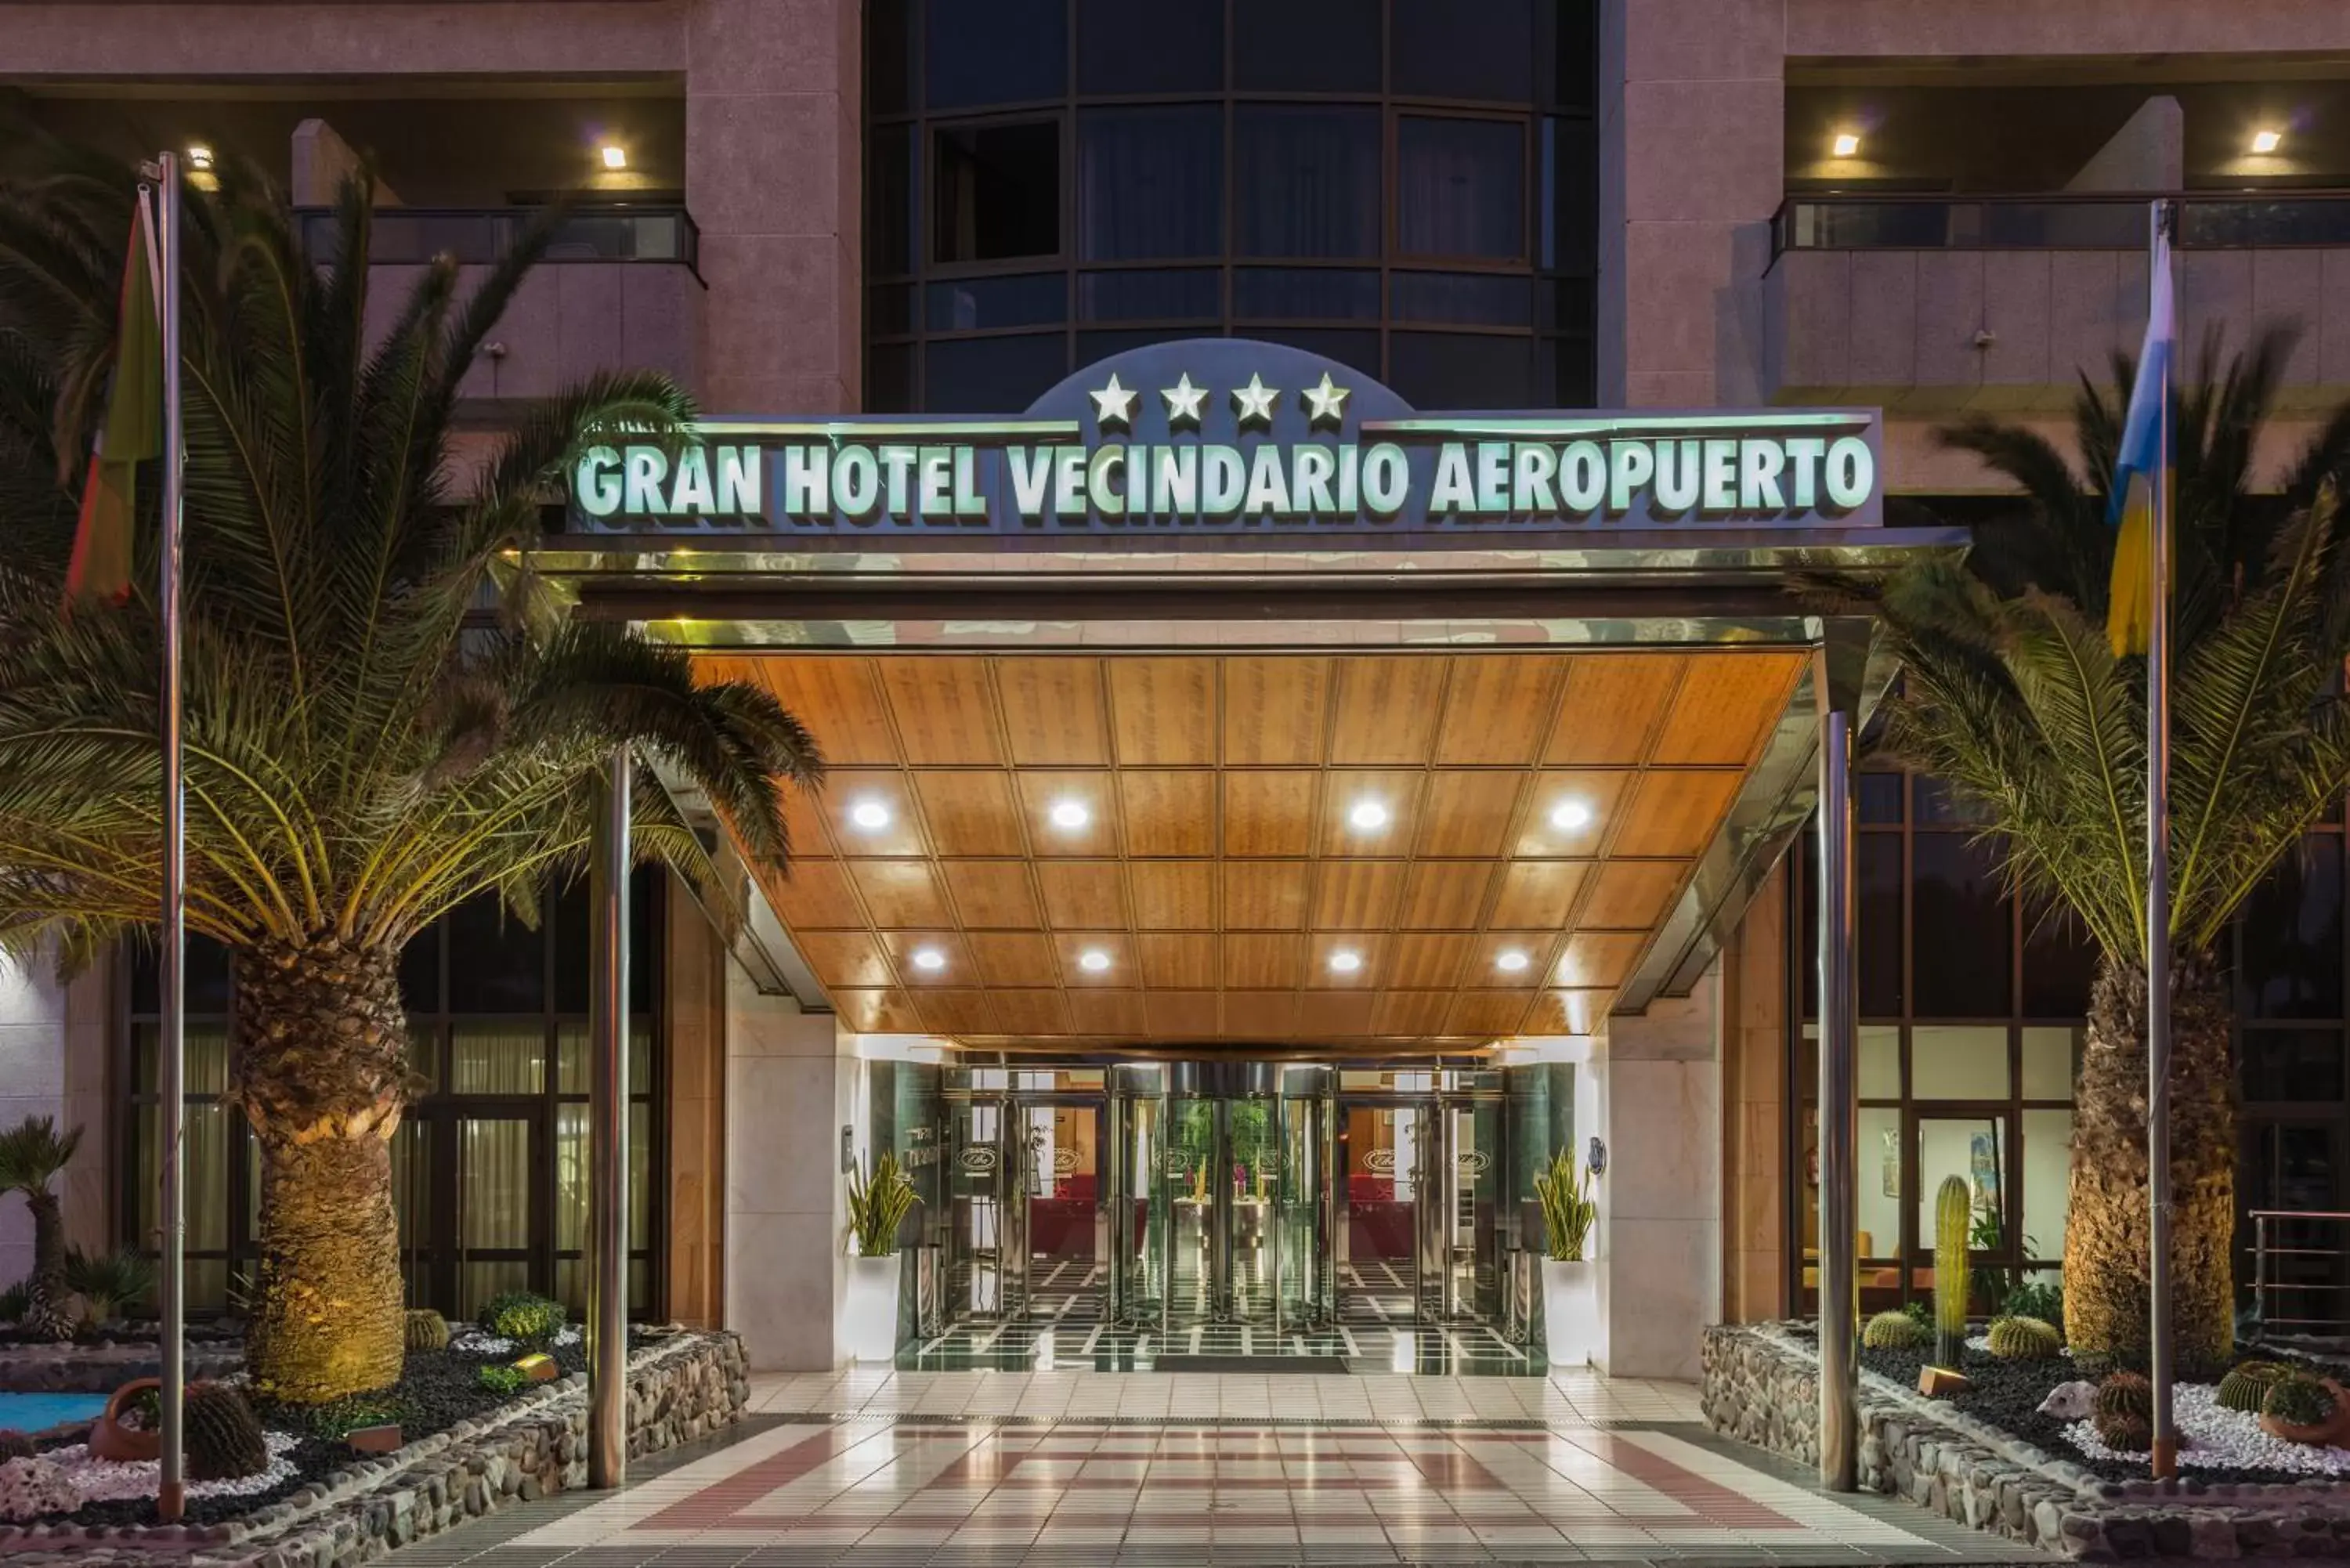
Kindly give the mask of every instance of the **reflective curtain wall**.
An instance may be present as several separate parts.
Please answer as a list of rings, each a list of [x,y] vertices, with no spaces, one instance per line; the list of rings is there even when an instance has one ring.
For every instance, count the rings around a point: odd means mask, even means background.
[[[1588,0],[1291,0],[1136,7],[1113,0],[878,0],[866,10],[866,406],[870,411],[1015,411],[1076,367],[1141,343],[1220,333],[1291,343],[1357,367],[1423,409],[1579,406],[1590,402],[1596,219],[1596,5]]]

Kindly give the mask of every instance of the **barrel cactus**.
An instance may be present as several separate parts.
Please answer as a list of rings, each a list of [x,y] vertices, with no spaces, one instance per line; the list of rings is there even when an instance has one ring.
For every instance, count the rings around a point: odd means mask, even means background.
[[[2145,1416],[2124,1411],[2099,1415],[2093,1417],[2093,1427],[2099,1442],[2114,1452],[2144,1453],[2151,1448],[2151,1421]]]
[[[442,1315],[433,1309],[407,1310],[404,1321],[405,1346],[408,1351],[438,1351],[447,1348],[450,1337],[450,1328]]]
[[[255,1474],[268,1467],[269,1454],[259,1422],[241,1390],[224,1383],[203,1382],[188,1386],[183,1412],[188,1477],[198,1481],[230,1480]]]
[[[2223,1408],[2256,1415],[2262,1410],[2270,1389],[2290,1371],[2283,1365],[2271,1361],[2253,1360],[2245,1362],[2224,1375],[2216,1389],[2215,1401]]]
[[[2033,1360],[2054,1357],[2061,1350],[2061,1335],[2055,1327],[2043,1320],[2026,1315],[2012,1315],[1993,1319],[1987,1331],[1990,1353],[2003,1359]]]
[[[2134,1372],[2119,1371],[2109,1375],[2100,1384],[2096,1392],[2094,1407],[2096,1417],[2129,1416],[2150,1420],[2152,1412],[2152,1388],[2146,1377]]]
[[[1935,1355],[1938,1365],[1952,1368],[1960,1366],[1966,1335],[1969,1282],[1967,1242],[1971,1217],[1971,1201],[1967,1181],[1954,1175],[1945,1179],[1937,1192],[1936,1215],[1935,1276]]]
[[[1863,1331],[1863,1345],[1869,1349],[1903,1349],[1913,1348],[1924,1343],[1929,1336],[1929,1332],[1905,1313],[1898,1311],[1877,1313],[1868,1320]]]

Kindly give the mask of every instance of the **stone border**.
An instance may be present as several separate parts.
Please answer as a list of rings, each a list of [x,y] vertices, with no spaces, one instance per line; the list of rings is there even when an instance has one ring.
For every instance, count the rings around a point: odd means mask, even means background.
[[[587,1378],[576,1373],[521,1397],[484,1419],[462,1421],[380,1458],[359,1459],[246,1516],[204,1526],[0,1525],[0,1561],[14,1568],[147,1563],[160,1558],[183,1558],[192,1568],[308,1568],[368,1562],[401,1545],[510,1507],[587,1483]],[[627,1446],[631,1458],[661,1451],[739,1420],[748,1399],[747,1362],[738,1335],[723,1331],[683,1334],[638,1349],[630,1356]]]
[[[2189,1478],[2169,1492],[2148,1481],[2114,1483],[1947,1405],[1935,1404],[1865,1370],[1861,1378],[1859,1479],[1862,1488],[1917,1504],[1954,1521],[2084,1561],[2106,1562],[2154,1557],[2218,1560],[2287,1556],[2350,1560],[2350,1487],[2322,1484],[2210,1484]],[[1708,1327],[1701,1345],[1701,1407],[1709,1428],[1806,1465],[1818,1464],[1816,1350],[1789,1332],[1809,1324],[1784,1323]]]
[[[110,1394],[124,1382],[160,1374],[159,1349],[153,1339],[107,1340],[91,1343],[67,1341],[51,1345],[0,1344],[0,1391],[14,1393],[77,1393]],[[188,1379],[231,1375],[243,1367],[243,1344],[240,1338],[191,1340],[185,1347]]]

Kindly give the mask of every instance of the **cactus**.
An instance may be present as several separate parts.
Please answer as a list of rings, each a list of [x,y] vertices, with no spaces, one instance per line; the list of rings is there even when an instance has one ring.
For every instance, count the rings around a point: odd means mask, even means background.
[[[1966,1334],[1969,1282],[1967,1242],[1971,1217],[1971,1200],[1966,1180],[1954,1175],[1945,1179],[1939,1189],[1936,1202],[1935,1296],[1936,1361],[1944,1367],[1957,1368],[1960,1364]]]
[[[269,1455],[259,1422],[241,1390],[223,1383],[201,1382],[187,1387],[183,1413],[188,1477],[198,1481],[224,1480],[255,1474],[268,1467]]]
[[[410,1351],[436,1351],[447,1349],[451,1330],[444,1318],[436,1310],[429,1309],[409,1309],[404,1315],[404,1347]]]
[[[2098,1415],[2093,1418],[2093,1427],[2099,1442],[2114,1452],[2143,1453],[2151,1448],[2151,1423],[2145,1416],[2124,1411]]]
[[[2056,1356],[2061,1347],[2061,1336],[2054,1325],[2034,1317],[2018,1314],[1994,1319],[1988,1329],[1989,1349],[1993,1355],[2005,1359],[2033,1360]]]
[[[2151,1386],[2144,1376],[2121,1370],[2106,1376],[2099,1386],[2095,1397],[2094,1411],[2098,1417],[2126,1416],[2150,1420],[2152,1409]]]
[[[1875,1314],[1866,1323],[1862,1336],[1864,1346],[1872,1349],[1902,1349],[1912,1348],[1925,1342],[1929,1336],[1928,1331],[1904,1312],[1888,1311]]]
[[[2334,1414],[2335,1403],[2333,1396],[2320,1380],[2301,1373],[2289,1371],[2276,1380],[2262,1401],[2262,1414],[2281,1425],[2303,1428],[2320,1427]]]
[[[2270,1390],[2290,1370],[2276,1362],[2254,1360],[2245,1362],[2224,1375],[2216,1389],[2215,1402],[2222,1407],[2244,1413],[2259,1414]]]

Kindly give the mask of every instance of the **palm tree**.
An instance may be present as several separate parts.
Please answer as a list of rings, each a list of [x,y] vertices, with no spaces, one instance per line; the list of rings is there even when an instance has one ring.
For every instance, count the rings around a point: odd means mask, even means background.
[[[35,1337],[61,1340],[71,1337],[78,1320],[68,1303],[72,1293],[67,1276],[68,1262],[59,1199],[51,1185],[71,1161],[82,1136],[78,1127],[60,1135],[51,1116],[28,1116],[16,1127],[0,1133],[0,1191],[14,1190],[24,1196],[34,1224],[34,1264],[26,1282],[26,1306],[19,1320],[24,1331]]]
[[[2064,1262],[2064,1328],[2076,1355],[2112,1362],[2142,1357],[2148,1335],[2145,869],[2147,752],[2143,658],[2113,655],[2103,631],[2114,539],[2101,483],[2111,474],[2132,364],[2119,360],[2115,393],[2085,383],[2074,416],[2078,466],[2039,434],[1978,416],[1939,432],[1946,445],[1971,452],[2023,492],[2019,514],[1981,530],[1968,561],[1919,566],[1877,588],[1841,584],[1881,612],[1907,670],[1888,713],[1884,743],[1914,767],[1937,774],[1975,806],[2017,892],[2076,915],[2101,949],[2076,1094]],[[2272,329],[2220,369],[2215,339],[2175,401],[2177,557],[2173,672],[2169,944],[2173,1034],[2174,1310],[2181,1369],[2222,1366],[2233,1350],[2231,1246],[2237,1132],[2228,997],[2214,946],[2242,901],[2350,784],[2350,720],[2337,678],[2350,651],[2350,562],[2335,487],[2350,455],[2350,406],[2337,411],[2286,477],[2283,505],[2250,494],[2252,438],[2272,409],[2293,333]]]
[[[787,854],[783,789],[815,785],[822,764],[809,734],[771,698],[743,683],[697,686],[686,656],[615,626],[565,622],[520,562],[572,453],[596,440],[684,441],[689,399],[660,375],[601,373],[523,413],[472,479],[452,440],[462,378],[549,236],[542,223],[461,300],[456,264],[438,259],[371,335],[368,292],[369,235],[366,175],[345,184],[321,254],[308,253],[292,211],[253,174],[226,171],[218,193],[186,192],[183,370],[187,440],[185,674],[188,926],[230,951],[234,1034],[231,1087],[261,1152],[259,1250],[246,1350],[255,1386],[283,1401],[317,1402],[392,1383],[402,1369],[402,1305],[389,1149],[408,1098],[407,1035],[394,966],[408,940],[466,899],[494,890],[522,918],[534,919],[542,887],[583,867],[603,758],[622,744],[707,791],[751,856],[779,866]],[[142,586],[126,606],[57,612],[77,481],[104,379],[132,192],[127,173],[89,155],[47,145],[36,174],[0,184],[0,940],[19,954],[49,947],[72,964],[156,920],[160,839],[158,618]],[[711,873],[703,848],[661,790],[636,791],[638,854],[701,879]],[[138,581],[154,580],[151,526]]]

